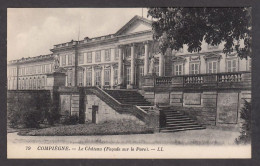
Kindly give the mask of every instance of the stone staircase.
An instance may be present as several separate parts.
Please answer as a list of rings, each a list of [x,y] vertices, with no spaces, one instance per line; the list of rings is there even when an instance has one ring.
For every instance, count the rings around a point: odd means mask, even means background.
[[[159,108],[161,109],[160,114],[160,132],[175,132],[180,131],[191,130],[206,129],[195,121],[191,119],[187,116],[182,113],[179,112],[170,107],[165,107],[163,108]],[[146,100],[143,96],[136,91],[132,90],[104,90],[106,93],[122,104],[131,105],[136,106],[147,112],[152,104]]]
[[[126,104],[140,106],[152,106],[150,102],[146,101],[146,99],[140,94],[136,91],[130,90],[103,90],[107,93],[114,98],[119,102],[123,104]]]
[[[160,113],[160,132],[175,132],[180,131],[191,130],[206,129],[204,128],[206,127],[202,126],[195,121],[191,119],[187,116],[169,107],[167,108],[162,108],[161,112]]]

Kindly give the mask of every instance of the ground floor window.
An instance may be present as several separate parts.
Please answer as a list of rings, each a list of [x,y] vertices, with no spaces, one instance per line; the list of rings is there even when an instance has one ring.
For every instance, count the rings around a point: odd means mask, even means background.
[[[41,89],[41,80],[38,76],[37,83],[37,89]]]
[[[200,72],[199,71],[200,67],[199,63],[191,63],[190,66],[190,74],[199,74]]]
[[[101,70],[96,70],[95,73],[95,84],[96,86],[100,86],[101,84]]]
[[[110,69],[106,69],[105,71],[104,69],[104,82],[105,86],[109,86],[110,84]]]
[[[131,68],[129,67],[127,67],[127,73],[126,74],[127,78],[126,76],[126,81],[127,85],[130,85],[131,81]]]
[[[208,70],[207,68],[207,73],[217,73],[217,61],[209,61],[207,64]]]
[[[87,70],[86,75],[86,86],[92,86],[92,70]]]

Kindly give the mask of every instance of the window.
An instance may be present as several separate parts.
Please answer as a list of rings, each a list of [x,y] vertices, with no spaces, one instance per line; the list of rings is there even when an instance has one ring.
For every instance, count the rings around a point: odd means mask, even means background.
[[[117,60],[119,57],[119,49],[117,48],[115,48],[115,55],[114,59]]]
[[[47,73],[51,72],[50,71],[50,65],[48,63],[46,66],[45,64],[46,72]]]
[[[110,49],[106,49],[108,50],[105,50],[105,61],[110,61],[111,57],[110,59],[111,55],[110,53],[111,53]]]
[[[127,78],[126,82],[127,80],[127,85],[130,85],[131,81],[131,68],[129,67],[127,67]]]
[[[207,73],[217,73],[217,61],[209,61],[207,66],[208,68]]]
[[[36,79],[38,80],[37,83],[37,89],[41,89],[42,85],[41,84],[41,79],[40,78]]]
[[[143,57],[145,53],[145,49],[144,45],[142,45],[138,47],[138,52],[137,50],[138,57]]]
[[[217,49],[219,48],[219,45],[210,45],[210,43],[208,46],[208,50]]]
[[[78,86],[83,86],[83,70],[79,70],[78,73]]]
[[[231,60],[227,60],[227,72],[233,72],[237,71],[237,60],[235,59]]]
[[[45,73],[45,65],[42,65],[42,73]]]
[[[72,86],[72,81],[73,77],[72,74],[73,74],[71,70],[68,71],[67,84],[68,86]]]
[[[183,64],[175,64],[174,67],[174,75],[182,75],[183,73]]]
[[[110,84],[110,69],[105,69],[104,72],[104,82],[105,86],[109,86]]]
[[[248,70],[251,71],[251,68],[252,64],[251,66],[252,61],[251,57],[249,60],[248,58]]]
[[[92,63],[92,52],[88,52],[87,55],[87,63]]]
[[[72,65],[72,55],[68,55],[68,65]]]
[[[125,57],[127,58],[131,56],[131,47],[127,46],[125,49]]]
[[[101,62],[101,51],[96,51],[95,56],[95,62]]]
[[[65,66],[66,64],[66,55],[63,55],[62,58],[62,66]]]
[[[114,70],[114,84],[117,85],[118,83],[118,69],[116,67]]]
[[[42,90],[44,88],[45,84],[45,77],[43,75],[41,83],[42,82],[41,86],[42,84]]]
[[[155,68],[155,73],[158,77],[159,75],[159,65],[155,65],[154,70]]]
[[[86,76],[86,86],[92,86],[92,71],[90,68],[88,71],[87,69]]]
[[[78,64],[84,64],[84,54],[82,53],[80,53],[78,57]]]
[[[190,74],[199,74],[200,73],[199,70],[200,66],[199,63],[191,63],[190,66]]]
[[[140,71],[140,76],[144,76],[144,66],[140,66],[139,69],[140,69],[139,73]]]
[[[101,84],[101,70],[96,70],[95,73],[95,84],[96,86],[100,86]]]

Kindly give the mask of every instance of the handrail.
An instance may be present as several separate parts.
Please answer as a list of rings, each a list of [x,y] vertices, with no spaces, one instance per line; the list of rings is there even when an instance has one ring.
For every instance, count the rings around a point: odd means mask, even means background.
[[[94,86],[101,91],[106,95],[108,96],[116,102],[121,105],[124,105],[118,101],[113,97],[103,90],[97,86]]]

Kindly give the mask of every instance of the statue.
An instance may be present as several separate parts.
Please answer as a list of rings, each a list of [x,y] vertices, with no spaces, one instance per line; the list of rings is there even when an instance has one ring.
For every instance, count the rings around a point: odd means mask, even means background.
[[[60,56],[56,55],[54,57],[54,65],[53,66],[54,70],[57,70],[58,69],[60,65],[59,61],[59,57]]]
[[[155,74],[155,64],[154,66],[155,60],[154,56],[153,55],[150,61],[149,71],[148,74],[153,75]]]

